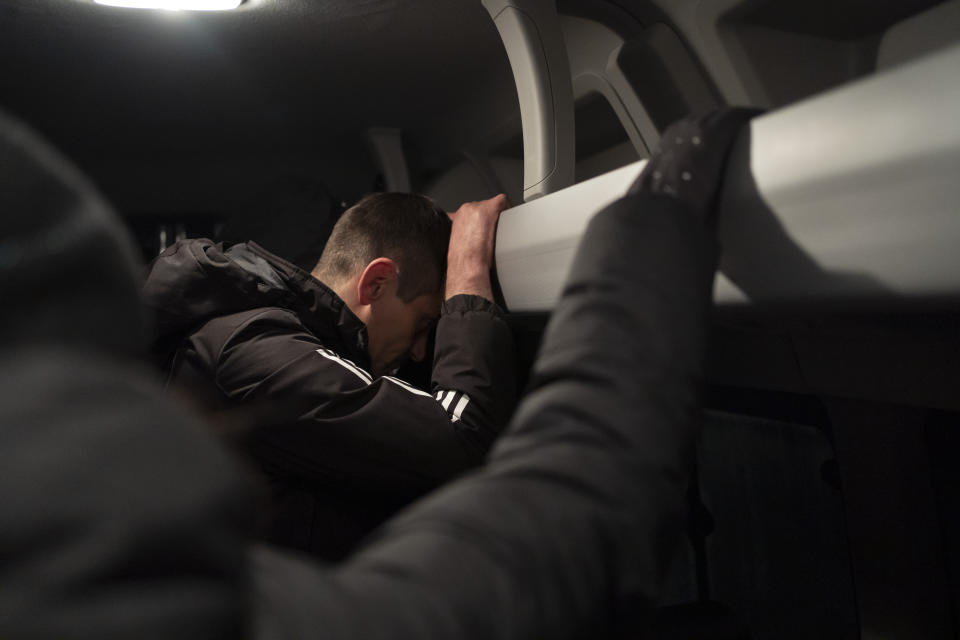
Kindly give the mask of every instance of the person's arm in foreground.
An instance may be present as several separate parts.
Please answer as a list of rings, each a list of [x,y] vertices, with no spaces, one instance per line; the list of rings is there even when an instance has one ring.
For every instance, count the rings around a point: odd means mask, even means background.
[[[697,141],[718,150],[692,169],[712,167],[708,176],[693,174],[694,197],[686,200],[671,177],[689,174],[683,157],[670,157],[670,148],[653,158],[638,183],[639,189],[596,215],[585,233],[562,298],[549,325],[534,372],[532,388],[483,470],[446,488],[389,523],[366,549],[334,571],[321,571],[262,548],[255,556],[257,613],[254,637],[399,638],[562,638],[600,631],[614,619],[642,616],[655,601],[661,578],[680,534],[683,499],[697,423],[705,327],[716,254],[710,214],[723,158],[736,129],[736,120],[707,121],[696,122]],[[643,182],[657,171],[656,186]],[[704,179],[714,187],[700,194]]]

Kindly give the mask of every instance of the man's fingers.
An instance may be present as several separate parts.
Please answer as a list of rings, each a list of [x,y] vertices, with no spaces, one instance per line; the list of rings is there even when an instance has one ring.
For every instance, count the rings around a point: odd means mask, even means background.
[[[510,206],[509,200],[506,195],[501,193],[494,197],[476,204],[492,215],[497,216]]]
[[[474,212],[478,214],[491,214],[498,215],[504,210],[510,207],[510,202],[506,195],[501,193],[487,200],[468,202],[462,204],[456,212],[447,214],[451,220],[455,220],[459,214],[463,213]]]

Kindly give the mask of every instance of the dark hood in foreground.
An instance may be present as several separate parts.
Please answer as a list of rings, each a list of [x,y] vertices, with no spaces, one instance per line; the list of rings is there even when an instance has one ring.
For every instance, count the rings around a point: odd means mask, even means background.
[[[0,298],[0,346],[53,343],[133,353],[143,345],[146,331],[135,274],[137,261],[126,233],[96,189],[70,162],[22,123],[0,110]]]
[[[0,638],[120,638],[200,640],[241,637],[244,627],[247,531],[251,520],[251,500],[232,460],[201,424],[164,398],[150,371],[130,356],[142,347],[146,333],[133,247],[107,204],[73,165],[22,123],[0,112],[0,345],[0,550]]]

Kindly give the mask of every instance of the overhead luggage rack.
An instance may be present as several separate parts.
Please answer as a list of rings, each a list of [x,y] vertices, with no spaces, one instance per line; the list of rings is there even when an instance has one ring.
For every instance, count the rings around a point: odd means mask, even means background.
[[[960,45],[756,118],[738,142],[729,165],[720,213],[721,271],[715,285],[715,301],[721,306],[748,306],[766,303],[785,304],[878,302],[890,306],[899,300],[950,299],[960,296],[960,153]],[[592,215],[624,193],[644,164],[644,160],[511,208],[502,215],[498,231],[496,264],[506,304],[513,311],[548,311],[558,298],[579,238]]]

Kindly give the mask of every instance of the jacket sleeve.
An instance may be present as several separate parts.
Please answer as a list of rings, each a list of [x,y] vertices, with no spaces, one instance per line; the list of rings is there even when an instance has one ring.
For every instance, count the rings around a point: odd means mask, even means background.
[[[683,500],[699,415],[699,395],[706,317],[715,259],[715,242],[699,221],[673,199],[640,194],[623,198],[598,214],[586,230],[562,297],[552,317],[533,374],[532,387],[482,470],[434,494],[389,523],[367,547],[332,574],[263,549],[254,554],[258,591],[258,638],[298,637],[321,625],[329,638],[562,638],[605,635],[614,620],[643,618],[657,597],[660,582],[681,533]]]
[[[454,420],[460,420],[465,426],[464,434],[478,451],[487,451],[495,438],[506,425],[515,407],[517,387],[516,360],[513,336],[498,305],[479,296],[457,295],[445,301],[437,328],[432,377],[432,391]]]
[[[323,346],[310,332],[306,331],[292,312],[271,307],[252,317],[246,316],[234,327],[218,327],[200,335],[215,335],[225,330],[229,337],[221,344],[206,344],[195,335],[191,348],[200,353],[200,360],[212,363],[215,382],[220,392],[269,419],[269,423],[255,432],[257,455],[282,464],[284,471],[319,487],[328,482],[342,488],[369,489],[401,495],[423,492],[481,462],[496,432],[497,412],[485,407],[492,398],[491,385],[469,384],[470,380],[489,380],[491,372],[471,378],[466,368],[477,362],[492,367],[493,360],[466,357],[458,354],[471,348],[444,347],[438,379],[446,384],[429,393],[390,376],[374,378],[364,369]],[[478,323],[468,316],[473,312],[465,307],[455,321],[465,328]],[[213,321],[228,324],[233,316]],[[481,338],[482,348],[490,341]]]

